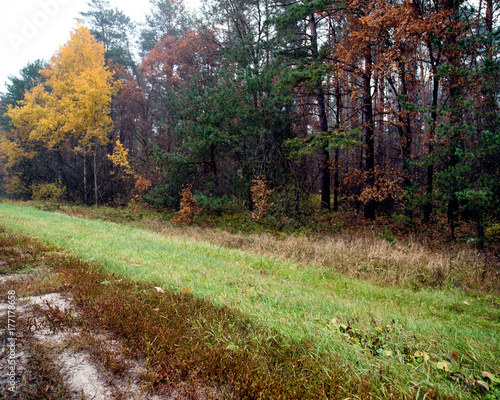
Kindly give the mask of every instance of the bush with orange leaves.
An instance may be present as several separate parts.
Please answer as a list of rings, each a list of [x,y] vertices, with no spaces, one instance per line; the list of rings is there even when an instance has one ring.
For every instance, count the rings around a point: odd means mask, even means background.
[[[250,188],[252,195],[252,200],[256,208],[256,211],[252,213],[251,217],[258,220],[266,215],[271,207],[275,204],[273,203],[269,203],[268,198],[273,192],[273,190],[267,188],[267,182],[260,177],[255,176],[252,181],[252,185]]]
[[[388,201],[397,204],[402,204],[404,199],[403,176],[399,173],[397,169],[389,167],[375,167],[374,176],[375,183],[371,186],[365,184],[367,180],[367,173],[357,169],[344,176],[344,185],[347,191],[355,193],[357,188],[362,188],[359,195],[353,194],[347,198],[350,201],[359,201],[365,205],[371,201],[381,204]]]
[[[181,225],[187,223],[192,223],[195,215],[199,215],[201,210],[200,208],[192,196],[192,189],[190,186],[186,188],[181,192],[182,196],[180,206],[181,206],[180,211],[176,212],[177,218],[173,219],[172,222],[177,225]]]
[[[132,195],[131,202],[130,202],[136,212],[138,209],[136,206],[141,204],[144,196],[152,185],[152,181],[142,176],[139,176],[135,182],[134,187],[135,191],[139,193],[137,194]]]
[[[360,194],[359,199],[364,205],[371,201],[374,201],[378,203],[382,203],[388,200],[400,205],[403,201],[404,192],[403,183],[403,178],[397,169],[389,167],[383,168],[376,167],[375,170],[375,184],[372,186],[365,186]]]
[[[142,198],[146,193],[152,185],[152,181],[142,176],[139,176],[136,181],[134,186],[137,191],[139,192],[139,196]]]

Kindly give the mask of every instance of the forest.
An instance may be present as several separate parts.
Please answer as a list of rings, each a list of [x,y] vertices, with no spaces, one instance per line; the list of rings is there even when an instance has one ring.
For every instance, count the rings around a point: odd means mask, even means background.
[[[179,218],[189,218],[194,207],[219,215],[245,209],[255,218],[270,216],[298,221],[314,213],[353,212],[371,221],[381,216],[395,217],[408,226],[433,223],[437,218],[445,219],[449,237],[455,239],[457,225],[463,220],[474,226],[476,240],[483,245],[486,228],[494,226],[500,215],[500,85],[498,3],[491,0],[468,1],[456,0],[210,0],[198,16],[189,12],[180,0],[150,0],[151,8],[144,24],[138,24],[104,0],[91,0],[67,43],[48,61],[34,60],[8,81],[6,92],[1,95],[0,174],[2,195],[23,199],[57,199],[89,205],[121,205],[140,202],[161,209],[182,209]]]

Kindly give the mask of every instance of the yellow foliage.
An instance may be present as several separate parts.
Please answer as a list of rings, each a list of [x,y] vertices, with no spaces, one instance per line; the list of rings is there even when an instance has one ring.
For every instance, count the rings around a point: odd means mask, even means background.
[[[30,160],[34,158],[37,153],[26,148],[21,147],[19,143],[8,140],[4,138],[0,138],[0,160],[4,168],[7,170],[22,162],[24,160]]]
[[[28,194],[29,190],[24,184],[18,175],[10,175],[3,179],[3,188],[7,194],[17,197],[22,197]]]
[[[10,107],[6,114],[12,121],[14,127],[30,140],[42,142],[50,149],[57,148],[65,143],[70,143],[76,148],[88,151],[97,143],[103,145],[108,142],[108,134],[112,128],[112,120],[110,116],[110,105],[112,96],[119,90],[120,82],[113,82],[113,74],[105,65],[105,50],[103,45],[97,42],[86,27],[79,25],[71,34],[70,40],[53,56],[50,63],[41,73],[46,81],[25,94],[25,99],[16,107]]]
[[[131,167],[127,158],[129,150],[124,147],[118,139],[116,145],[113,150],[113,154],[107,156],[109,160],[113,163],[114,167],[122,168],[123,172],[127,175],[135,176],[135,174]]]
[[[485,235],[488,241],[493,242],[500,242],[500,224],[495,224],[485,229]]]
[[[65,199],[67,194],[66,190],[66,186],[59,181],[51,183],[46,183],[31,185],[32,197],[33,200],[43,201],[43,200],[57,203],[61,203]]]

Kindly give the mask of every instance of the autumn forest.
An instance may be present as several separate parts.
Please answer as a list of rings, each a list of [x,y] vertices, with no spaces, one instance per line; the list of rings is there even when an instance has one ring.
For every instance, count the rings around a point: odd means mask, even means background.
[[[9,81],[1,99],[0,174],[2,195],[25,199],[60,199],[77,203],[123,205],[135,201],[163,209],[202,208],[219,215],[237,209],[249,210],[256,219],[269,215],[300,220],[311,212],[348,210],[372,221],[381,216],[395,216],[408,225],[430,223],[439,217],[446,220],[451,239],[460,220],[473,224],[478,242],[483,243],[485,229],[500,218],[500,84],[498,3],[491,0],[468,2],[461,0],[214,0],[206,3],[200,16],[190,14],[180,0],[151,0],[151,11],[141,26],[104,0],[91,0],[67,43],[48,61],[35,60]]]

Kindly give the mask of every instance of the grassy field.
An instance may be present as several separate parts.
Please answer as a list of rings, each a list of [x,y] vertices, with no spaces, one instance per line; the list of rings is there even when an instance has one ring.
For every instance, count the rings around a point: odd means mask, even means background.
[[[498,297],[493,291],[487,294],[465,289],[452,279],[444,280],[438,288],[421,281],[417,286],[398,281],[354,279],[347,265],[344,272],[339,263],[362,266],[375,275],[378,268],[383,276],[406,273],[417,276],[430,267],[428,263],[405,261],[403,269],[390,253],[379,250],[375,260],[360,249],[361,244],[345,242],[343,248],[330,249],[334,253],[344,252],[350,255],[334,254],[336,268],[327,263],[308,264],[306,258],[281,257],[275,253],[264,255],[267,251],[241,251],[210,243],[198,235],[195,241],[186,231],[181,235],[165,234],[104,221],[83,219],[0,203],[0,224],[65,250],[108,274],[99,284],[107,288],[119,285],[122,279],[136,282],[159,296],[177,296],[203,302],[206,306],[230,311],[223,324],[200,314],[183,316],[190,321],[191,331],[203,332],[194,346],[223,349],[225,355],[220,361],[236,357],[260,360],[247,380],[256,382],[251,396],[259,399],[259,393],[269,393],[276,376],[296,380],[297,388],[283,389],[283,398],[465,398],[476,397],[500,398],[499,376],[500,372],[500,316]],[[473,262],[469,265],[471,275],[479,275]],[[286,354],[291,367],[283,367]],[[291,393],[300,387],[300,397]],[[464,257],[462,269],[466,272],[467,262]],[[252,392],[246,385],[245,393]]]

